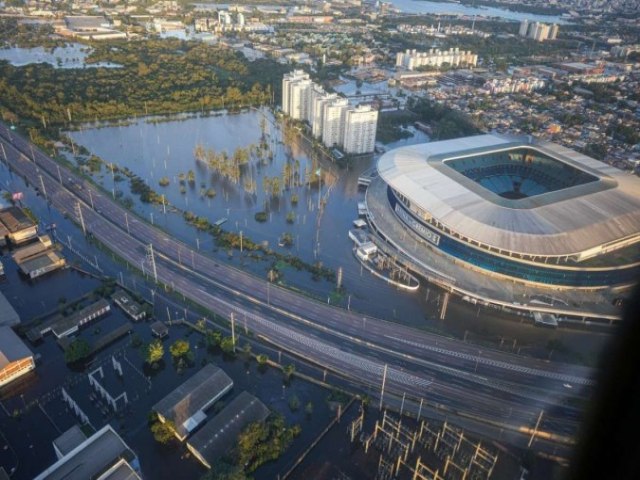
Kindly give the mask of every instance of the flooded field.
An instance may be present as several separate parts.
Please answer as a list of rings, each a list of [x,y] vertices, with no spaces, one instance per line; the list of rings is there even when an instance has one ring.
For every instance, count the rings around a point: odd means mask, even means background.
[[[22,66],[37,63],[47,63],[56,68],[72,69],[79,68],[96,68],[100,67],[113,68],[119,67],[119,65],[106,62],[90,63],[86,63],[86,59],[91,52],[91,48],[81,44],[76,43],[72,43],[61,47],[48,48],[42,47],[27,48],[15,47],[10,47],[0,48],[0,60],[5,60],[15,66]]]

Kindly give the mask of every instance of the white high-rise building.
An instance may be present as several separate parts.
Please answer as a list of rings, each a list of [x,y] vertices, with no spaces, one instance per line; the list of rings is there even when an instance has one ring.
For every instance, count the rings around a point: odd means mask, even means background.
[[[349,106],[347,99],[339,98],[327,103],[324,109],[324,113],[322,133],[322,141],[326,147],[342,146],[344,139],[344,126],[346,114]]]
[[[378,115],[378,111],[373,109],[369,106],[359,106],[354,109],[347,110],[345,121],[345,130],[343,148],[346,154],[362,154],[374,151]]]
[[[337,94],[331,93],[314,99],[313,113],[312,132],[313,136],[320,139],[323,137],[324,121],[326,109],[326,106],[338,98]]]
[[[239,26],[243,27],[245,24],[245,17],[243,13],[239,12],[237,15],[237,22]]]
[[[374,151],[378,112],[370,107],[352,107],[346,98],[339,97],[336,93],[328,93],[320,86],[311,81],[308,74],[301,70],[296,70],[284,75],[282,86],[282,109],[284,113],[297,120],[306,121],[311,125],[313,137],[321,139],[326,147],[341,147],[346,153],[359,154],[369,153]]]
[[[290,95],[290,110],[289,114],[293,119],[300,120],[308,120],[309,116],[309,107],[313,83],[310,79],[305,79],[300,81],[296,82],[291,85]]]
[[[521,36],[526,37],[529,28],[529,24],[528,20],[524,19],[520,24],[519,32],[519,36]]]
[[[294,70],[294,71],[284,75],[282,85],[282,109],[284,113],[293,117],[292,102],[292,87],[299,82],[306,80],[309,80],[309,75],[301,70]]]
[[[519,35],[521,36],[530,38],[536,41],[542,42],[546,40],[553,40],[557,38],[559,28],[557,24],[550,25],[539,22],[530,23],[525,20],[520,23]]]

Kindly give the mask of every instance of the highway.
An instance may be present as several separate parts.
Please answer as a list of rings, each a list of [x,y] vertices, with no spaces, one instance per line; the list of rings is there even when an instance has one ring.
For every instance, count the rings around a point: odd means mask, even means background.
[[[381,387],[386,364],[385,394],[412,399],[414,407],[421,401],[440,411],[514,431],[533,428],[540,412],[545,411],[538,430],[557,436],[549,439],[536,441],[536,447],[549,449],[572,442],[583,412],[564,403],[568,394],[582,400],[590,396],[594,372],[589,368],[543,361],[475,347],[468,344],[330,306],[276,286],[249,274],[223,264],[179,241],[125,209],[96,187],[56,162],[4,125],[0,125],[1,159],[42,193],[53,206],[80,224],[79,208],[88,232],[127,262],[149,274],[151,267],[147,262],[145,246],[152,244],[155,252],[158,281],[206,308],[227,317],[232,313],[255,334],[276,346],[378,392]]]

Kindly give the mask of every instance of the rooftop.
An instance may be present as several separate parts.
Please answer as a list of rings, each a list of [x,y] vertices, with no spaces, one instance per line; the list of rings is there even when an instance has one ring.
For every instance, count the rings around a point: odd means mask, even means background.
[[[2,222],[11,233],[13,233],[23,229],[29,228],[34,226],[34,223],[20,208],[13,206],[0,210],[0,222]]]
[[[217,458],[221,457],[232,447],[238,436],[247,425],[254,422],[262,422],[269,416],[270,411],[259,399],[244,390],[219,413],[192,436],[188,442],[189,449],[193,451],[207,467],[211,468]]]
[[[137,473],[126,460],[121,459],[107,471],[95,480],[140,480],[141,478]]]
[[[53,441],[54,447],[62,457],[84,442],[87,438],[78,425],[76,424],[68,430],[63,433]]]
[[[154,406],[153,410],[166,419],[172,421],[175,425],[176,433],[182,440],[198,425],[206,418],[202,412],[233,387],[233,381],[223,370],[212,364],[208,364],[174,390]]]
[[[135,454],[109,424],[98,431],[37,476],[34,480],[85,480],[97,477],[108,470],[121,459],[132,461],[137,459]]]
[[[4,293],[0,292],[0,326],[14,326],[20,323],[20,318],[16,311],[3,294]]]
[[[380,175],[386,183],[409,199],[412,205],[419,207],[451,230],[469,239],[504,250],[525,254],[557,256],[573,255],[623,240],[640,241],[640,180],[613,167],[556,144],[548,142],[535,142],[529,139],[488,134],[398,148],[383,155],[377,163]],[[507,152],[520,149],[528,149],[584,172],[597,180],[525,198],[515,199],[505,198],[485,188],[448,165],[453,160]]]
[[[13,330],[8,326],[2,326],[0,329],[0,369],[4,367],[12,362],[33,356],[33,353],[29,349]]]

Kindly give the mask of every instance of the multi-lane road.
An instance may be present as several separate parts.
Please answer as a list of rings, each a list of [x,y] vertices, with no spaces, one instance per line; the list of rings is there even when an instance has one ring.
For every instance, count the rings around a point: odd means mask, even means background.
[[[567,444],[576,434],[582,412],[566,403],[567,395],[580,397],[578,403],[590,395],[594,372],[585,367],[555,363],[483,349],[397,324],[333,307],[271,284],[263,280],[224,264],[175,239],[169,234],[144,221],[112,200],[110,196],[52,159],[4,125],[0,125],[0,158],[34,187],[56,208],[81,224],[80,213],[87,231],[127,262],[153,276],[145,247],[154,245],[157,280],[206,308],[228,317],[232,314],[258,337],[379,393],[386,369],[385,387],[386,401],[406,396],[408,409],[416,409],[419,402],[424,404],[424,411],[435,408],[441,413],[455,416],[480,430],[482,426],[515,432],[533,429],[541,412],[545,412],[537,427],[544,436],[534,445],[548,450]],[[524,433],[519,441],[527,441]]]

